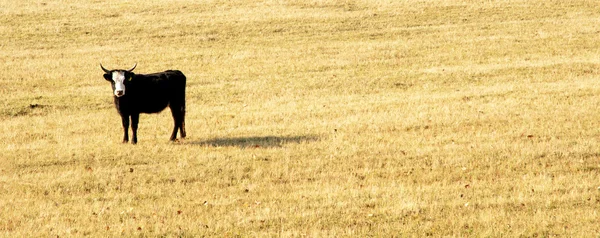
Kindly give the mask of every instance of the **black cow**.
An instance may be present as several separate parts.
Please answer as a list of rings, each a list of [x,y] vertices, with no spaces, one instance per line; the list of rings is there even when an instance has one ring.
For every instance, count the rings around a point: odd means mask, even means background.
[[[171,142],[176,140],[177,132],[179,130],[182,138],[186,137],[185,124],[185,97],[186,77],[181,71],[175,70],[169,70],[162,72],[150,74],[136,74],[132,72],[138,64],[136,63],[133,67],[127,70],[115,69],[117,70],[107,70],[100,64],[101,68],[105,73],[104,78],[111,83],[114,94],[114,101],[116,108],[121,116],[124,132],[123,143],[129,142],[128,130],[131,118],[133,136],[132,141],[133,145],[137,143],[137,132],[140,113],[159,113],[168,106],[170,107],[174,121],[174,128],[170,138]]]

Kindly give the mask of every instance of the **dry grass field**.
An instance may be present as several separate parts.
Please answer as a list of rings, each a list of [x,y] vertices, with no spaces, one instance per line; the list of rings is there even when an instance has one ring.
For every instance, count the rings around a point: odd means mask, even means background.
[[[8,0],[0,2],[0,235],[7,237],[202,237],[421,237],[425,236],[526,237],[598,237],[600,233],[600,4],[590,0],[272,0],[252,1],[198,0],[109,1],[87,0],[30,1]],[[169,112],[141,116],[138,145],[122,144],[122,124],[113,104],[111,87],[102,77],[100,62],[108,68],[127,68],[138,62],[137,74],[177,69],[187,74],[187,138],[173,143],[168,141],[173,122]]]

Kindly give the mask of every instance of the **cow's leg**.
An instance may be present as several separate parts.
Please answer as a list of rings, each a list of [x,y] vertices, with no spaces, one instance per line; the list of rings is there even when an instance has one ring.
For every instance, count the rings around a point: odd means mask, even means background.
[[[175,141],[176,139],[178,128],[177,124],[176,122],[172,133],[170,139],[171,141]]]
[[[176,139],[178,130],[182,129],[183,117],[181,110],[178,109],[181,107],[171,105],[170,107],[172,114],[174,122],[174,126],[172,134],[170,138],[171,141],[175,141]],[[183,132],[182,135],[183,137]]]
[[[139,120],[139,114],[133,114],[131,115],[132,129],[132,144],[136,144],[137,142],[137,132]]]
[[[130,120],[129,122],[129,115],[121,115],[122,119],[123,131],[124,129],[123,143],[127,143],[129,140],[128,132]]]
[[[185,125],[185,121],[183,116],[182,119],[180,130],[181,138],[185,138],[186,136]]]
[[[178,129],[180,128],[179,117],[174,114],[176,113],[173,113],[174,122],[174,126],[170,139],[171,141],[175,141],[177,136]]]
[[[185,138],[186,137],[185,122],[185,103],[181,108],[181,115],[180,126],[180,130],[181,138]]]

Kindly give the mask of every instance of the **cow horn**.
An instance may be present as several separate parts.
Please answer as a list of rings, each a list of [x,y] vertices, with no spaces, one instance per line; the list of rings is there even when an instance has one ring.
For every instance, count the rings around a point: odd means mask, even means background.
[[[130,72],[134,70],[136,68],[137,64],[136,62],[133,67],[126,71]]]
[[[110,73],[110,71],[103,67],[101,63],[100,64],[100,65],[103,71],[107,73]]]

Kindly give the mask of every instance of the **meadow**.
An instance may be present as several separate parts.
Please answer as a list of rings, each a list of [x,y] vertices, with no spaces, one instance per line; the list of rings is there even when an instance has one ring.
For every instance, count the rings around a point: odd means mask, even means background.
[[[397,237],[595,237],[600,235],[600,82],[600,4],[590,0],[303,0],[197,0],[107,1],[89,0],[27,1],[7,0],[0,3],[0,235],[6,237]],[[128,68],[137,63],[136,73],[150,73],[177,68],[187,76],[187,138],[172,143],[168,139],[173,125],[170,112],[141,115],[138,145],[122,144],[122,126],[112,98],[110,84],[102,78],[99,62],[108,68]]]

